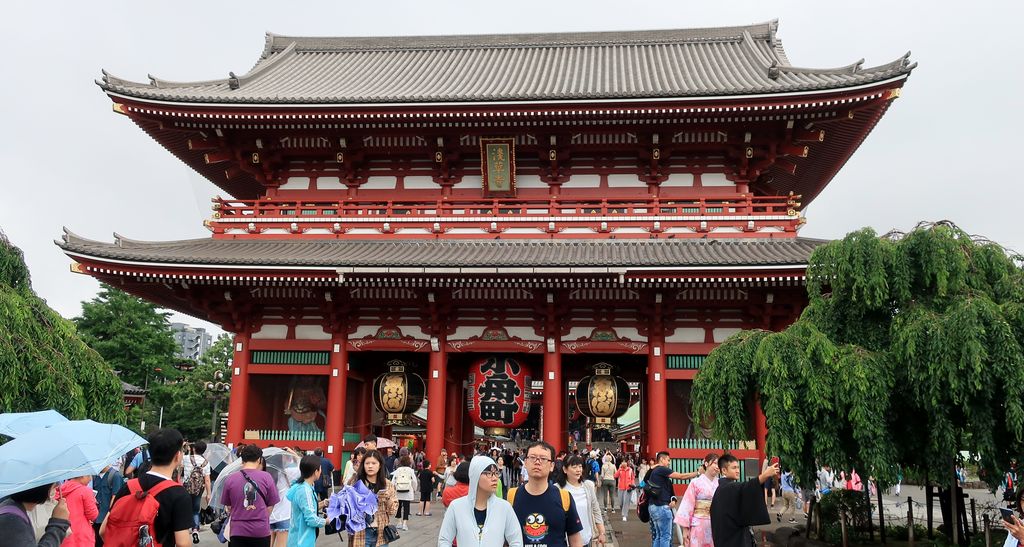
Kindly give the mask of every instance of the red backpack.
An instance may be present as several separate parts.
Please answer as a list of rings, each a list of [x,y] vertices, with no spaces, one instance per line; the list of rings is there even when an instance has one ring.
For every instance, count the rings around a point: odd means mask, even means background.
[[[103,537],[104,545],[111,547],[143,547],[148,546],[161,547],[154,537],[154,522],[160,506],[155,497],[165,490],[181,484],[171,480],[164,480],[147,490],[143,490],[138,479],[133,479],[126,482],[130,493],[115,501],[107,518],[105,533]]]

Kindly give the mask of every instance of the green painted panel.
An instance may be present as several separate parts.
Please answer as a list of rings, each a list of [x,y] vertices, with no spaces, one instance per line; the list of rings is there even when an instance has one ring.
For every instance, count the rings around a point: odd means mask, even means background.
[[[255,350],[251,352],[251,364],[297,365],[328,365],[330,358],[330,352],[326,351],[285,351]]]
[[[674,369],[698,370],[702,365],[707,356],[705,355],[667,355],[667,369]]]

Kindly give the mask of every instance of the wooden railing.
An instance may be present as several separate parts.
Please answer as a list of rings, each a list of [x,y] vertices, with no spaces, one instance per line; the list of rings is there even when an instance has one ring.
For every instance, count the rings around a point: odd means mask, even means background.
[[[216,234],[320,234],[341,236],[347,234],[365,236],[399,234],[437,236],[456,230],[460,235],[490,237],[503,234],[536,235],[611,235],[617,232],[644,233],[704,233],[727,227],[743,232],[755,232],[769,227],[793,232],[803,221],[799,209],[799,196],[737,196],[728,197],[678,199],[638,198],[577,199],[560,197],[548,199],[445,199],[433,201],[419,200],[348,199],[337,201],[241,200],[213,199],[213,218],[205,223]]]

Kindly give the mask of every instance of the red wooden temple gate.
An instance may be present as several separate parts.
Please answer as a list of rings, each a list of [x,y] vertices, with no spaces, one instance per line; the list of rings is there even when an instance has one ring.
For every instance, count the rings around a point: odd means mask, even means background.
[[[560,449],[566,445],[569,410],[568,386],[603,361],[641,389],[640,445],[646,454],[669,447],[676,459],[700,458],[707,450],[689,412],[689,389],[703,355],[739,328],[782,328],[797,317],[805,303],[804,280],[807,258],[820,241],[796,236],[805,219],[800,208],[820,193],[884,114],[914,67],[906,57],[875,68],[808,69],[790,66],[771,23],[741,27],[661,31],[522,35],[365,38],[298,38],[269,35],[261,58],[248,74],[203,82],[131,82],[106,74],[100,85],[123,115],[232,197],[212,199],[211,238],[169,242],[91,241],[68,232],[60,244],[77,270],[166,307],[219,324],[236,337],[227,441],[322,446],[336,463],[362,433],[389,430],[371,404],[373,380],[397,360],[426,381],[426,451],[433,460],[443,446],[461,453],[474,442],[463,386],[468,368],[483,356],[514,355],[540,383],[540,435]],[[738,444],[740,456],[753,458],[765,446],[763,421],[750,426],[758,445]]]

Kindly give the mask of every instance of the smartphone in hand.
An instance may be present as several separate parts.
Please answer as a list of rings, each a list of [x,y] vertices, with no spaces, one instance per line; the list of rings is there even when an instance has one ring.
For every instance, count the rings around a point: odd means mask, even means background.
[[[1001,517],[1005,522],[1010,523],[1014,523],[1014,515],[1012,509],[1004,508],[1000,508]]]
[[[780,458],[777,456],[772,456],[769,462],[770,467],[771,466],[778,466],[780,463]]]

